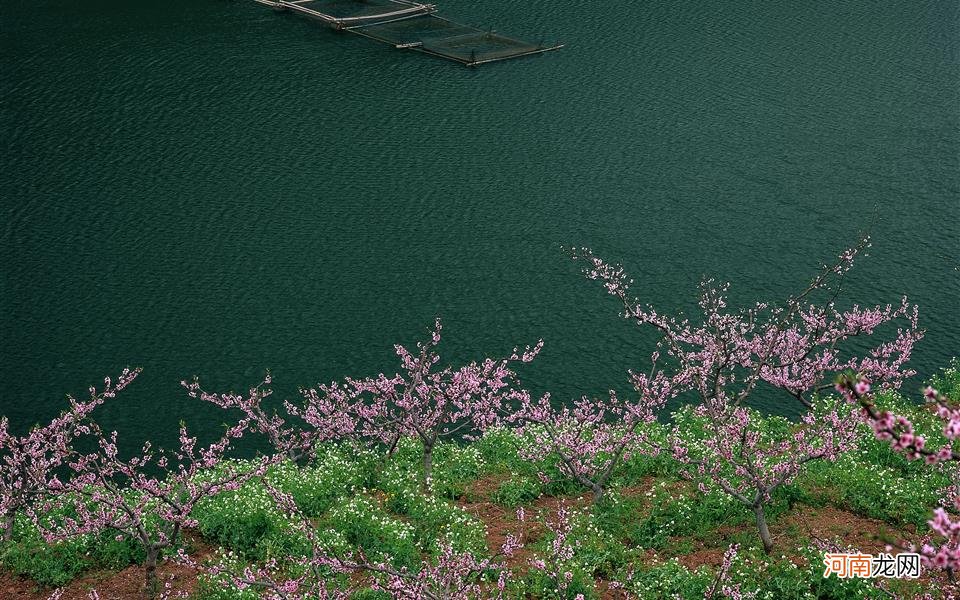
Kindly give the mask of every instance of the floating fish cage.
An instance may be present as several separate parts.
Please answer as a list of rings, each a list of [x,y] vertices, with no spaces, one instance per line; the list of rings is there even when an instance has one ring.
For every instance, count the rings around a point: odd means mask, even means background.
[[[447,59],[469,66],[539,54],[562,48],[562,44],[533,43],[485,30],[457,23],[436,15],[436,5],[401,0],[254,0],[279,10],[289,10],[320,20],[339,30],[348,31],[402,49],[407,49]]]

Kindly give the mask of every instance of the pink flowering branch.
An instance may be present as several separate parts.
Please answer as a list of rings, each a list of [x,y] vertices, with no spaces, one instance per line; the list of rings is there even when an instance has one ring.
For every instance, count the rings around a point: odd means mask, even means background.
[[[55,496],[31,515],[49,543],[79,535],[115,531],[118,539],[126,538],[138,541],[146,552],[145,573],[147,590],[154,595],[157,591],[156,568],[161,552],[177,545],[183,529],[197,525],[190,512],[202,499],[239,488],[251,478],[263,475],[269,463],[265,460],[246,466],[224,460],[234,440],[242,436],[249,426],[248,421],[243,420],[227,430],[219,440],[203,448],[197,448],[197,439],[189,436],[185,426],[181,425],[179,450],[169,452],[155,452],[150,442],[145,443],[140,454],[128,459],[121,459],[117,445],[117,432],[107,435],[94,423],[83,427],[95,439],[97,448],[89,453],[72,452],[67,463],[73,475],[64,482],[54,477],[48,487]],[[49,518],[45,517],[57,508],[74,516]]]
[[[865,419],[872,428],[877,439],[887,441],[893,450],[903,454],[910,460],[922,459],[929,466],[945,462],[960,463],[960,454],[954,448],[955,442],[960,436],[960,406],[932,387],[925,388],[924,396],[933,413],[943,422],[943,434],[947,442],[937,449],[929,447],[925,436],[916,433],[910,418],[877,408],[871,382],[868,378],[861,375],[844,374],[838,377],[836,387],[848,401],[859,406]],[[927,539],[918,550],[916,544],[908,543],[903,545],[911,551],[919,551],[924,567],[946,571],[952,581],[960,566],[960,519],[946,511],[950,507],[955,513],[960,510],[960,497],[957,493],[957,484],[944,489],[945,497],[933,512],[933,518],[927,522],[933,535],[940,537],[940,543],[934,543],[932,539]]]
[[[733,561],[737,558],[739,549],[739,544],[732,544],[724,554],[721,566],[717,573],[711,588],[707,590],[704,596],[705,600],[709,600],[720,597],[735,600],[751,600],[756,597],[756,592],[742,592],[739,584],[732,582],[730,577]]]
[[[822,459],[831,460],[854,444],[853,420],[841,410],[815,411],[813,399],[831,386],[830,378],[849,369],[864,374],[885,388],[895,388],[914,372],[904,367],[923,332],[917,328],[917,309],[904,298],[898,306],[837,308],[835,302],[855,258],[870,245],[866,237],[857,246],[842,253],[832,266],[826,266],[803,290],[780,305],[760,303],[742,310],[728,309],[726,297],[728,286],[706,281],[701,286],[699,321],[664,315],[630,296],[631,281],[621,266],[608,264],[585,249],[574,252],[574,259],[585,261],[584,276],[598,281],[623,304],[623,317],[661,332],[654,360],[662,350],[674,366],[668,376],[675,393],[693,393],[697,400],[693,415],[706,423],[707,435],[700,448],[691,447],[675,428],[671,446],[673,457],[687,467],[686,473],[701,480],[701,490],[705,492],[710,483],[753,510],[764,549],[770,553],[773,542],[766,525],[764,508],[774,490],[794,478],[808,461]],[[763,440],[746,403],[760,383],[797,401],[807,411],[789,439]],[[842,352],[841,345],[850,339],[870,336],[883,325],[899,324],[892,341],[882,342],[860,355]]]
[[[640,399],[634,403],[622,401],[612,389],[608,401],[581,398],[572,405],[554,406],[548,394],[535,401],[525,392],[517,394],[521,407],[507,419],[522,424],[518,432],[527,438],[518,449],[519,457],[529,461],[538,462],[553,456],[561,473],[591,490],[594,504],[602,498],[619,463],[629,458],[631,452],[648,450],[659,451],[648,439],[645,427],[656,421],[656,412],[675,394],[672,383],[661,371],[648,375],[630,374]]]
[[[187,391],[189,396],[214,404],[221,408],[239,410],[251,424],[251,430],[267,437],[275,451],[294,461],[313,456],[317,443],[352,434],[356,425],[352,416],[343,412],[337,412],[338,406],[318,404],[307,411],[285,400],[285,418],[275,409],[271,410],[264,405],[274,392],[268,387],[273,381],[268,372],[263,381],[248,390],[247,396],[231,392],[219,394],[204,391],[197,377],[189,382],[182,380],[181,384]]]
[[[530,566],[537,572],[542,573],[553,581],[559,597],[566,598],[570,596],[570,588],[574,578],[574,558],[582,542],[573,536],[574,525],[571,512],[566,506],[561,506],[552,520],[548,518],[544,520],[544,524],[552,537],[545,553],[530,560]],[[583,594],[577,594],[574,600],[583,600]]]
[[[660,331],[667,353],[678,363],[677,378],[705,398],[722,397],[736,404],[744,403],[760,381],[785,392],[807,408],[813,407],[809,395],[831,388],[833,375],[849,370],[861,373],[885,387],[895,388],[915,372],[904,367],[912,352],[913,346],[924,334],[917,326],[917,309],[903,298],[899,306],[853,307],[847,310],[837,309],[835,302],[846,274],[853,266],[855,258],[869,247],[869,239],[864,237],[858,245],[842,253],[832,266],[826,266],[799,294],[790,297],[780,306],[760,302],[750,308],[737,311],[728,310],[726,296],[729,285],[717,285],[712,279],[702,283],[699,305],[703,318],[699,324],[682,317],[665,316],[631,296],[629,279],[621,266],[608,264],[587,249],[576,251],[573,258],[587,262],[584,273],[587,278],[601,281],[608,292],[620,300],[624,308],[623,316],[645,326],[651,326]],[[901,323],[893,341],[880,343],[861,356],[845,356],[838,348],[841,342],[873,334],[880,326],[895,322]],[[827,295],[819,303],[812,302],[817,292]]]
[[[85,421],[93,410],[121,391],[135,379],[142,370],[138,369],[124,369],[115,383],[110,377],[104,378],[104,388],[99,392],[93,387],[89,388],[90,399],[82,402],[68,395],[70,408],[45,426],[32,428],[24,437],[10,434],[7,417],[0,418],[0,516],[2,516],[3,540],[9,542],[12,538],[15,516],[48,491],[48,482],[55,470],[63,464],[72,451],[71,444],[75,437],[85,431]]]
[[[870,381],[865,377],[856,377],[846,374],[839,377],[835,388],[850,401],[859,405],[865,418],[872,428],[877,439],[889,442],[892,449],[903,454],[910,460],[923,458],[926,463],[931,465],[946,461],[960,461],[960,454],[953,450],[952,442],[960,436],[960,409],[948,398],[929,386],[924,391],[925,400],[933,406],[933,413],[944,422],[943,434],[950,443],[936,449],[927,447],[925,437],[915,433],[913,422],[906,417],[877,409],[874,402],[875,398]]]

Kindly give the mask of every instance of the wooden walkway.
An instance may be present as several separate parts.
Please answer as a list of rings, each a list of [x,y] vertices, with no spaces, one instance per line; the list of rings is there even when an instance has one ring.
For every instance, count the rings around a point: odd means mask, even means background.
[[[469,66],[540,54],[562,48],[562,44],[547,45],[541,42],[536,44],[453,22],[438,16],[436,6],[407,0],[253,0],[276,10],[294,12],[325,23],[338,30],[347,31],[394,46],[399,49],[407,49],[447,59]]]

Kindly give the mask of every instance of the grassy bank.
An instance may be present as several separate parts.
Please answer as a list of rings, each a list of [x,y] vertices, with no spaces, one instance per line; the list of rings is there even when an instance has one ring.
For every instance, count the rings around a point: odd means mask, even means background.
[[[521,538],[524,549],[504,559],[512,574],[506,593],[512,598],[619,598],[622,589],[639,598],[703,598],[714,582],[728,546],[740,544],[728,577],[745,595],[771,599],[911,597],[942,594],[944,582],[925,574],[920,580],[844,580],[822,577],[824,548],[837,546],[874,554],[884,551],[887,540],[920,538],[943,489],[956,481],[953,464],[930,468],[895,453],[863,427],[858,449],[830,462],[812,462],[795,481],[777,490],[768,514],[776,548],[770,556],[763,553],[750,511],[721,493],[702,494],[694,482],[685,480],[673,458],[634,453],[617,468],[609,494],[595,506],[585,488],[563,476],[550,459],[535,464],[521,459],[517,450],[530,441],[507,429],[492,429],[474,443],[441,443],[435,450],[432,496],[420,490],[421,444],[403,439],[391,457],[346,443],[325,444],[311,464],[281,463],[266,475],[271,484],[291,495],[331,546],[346,554],[360,549],[367,556],[413,571],[437,557],[444,543],[478,556],[493,556],[509,534]],[[81,537],[48,546],[28,519],[20,516],[13,541],[0,548],[0,591],[11,597],[44,598],[55,588],[66,586],[64,598],[85,597],[87,587],[111,590],[120,598],[141,579],[129,575],[144,558],[136,545],[107,535]],[[204,500],[193,513],[197,526],[186,539],[186,549],[206,563],[260,563],[274,559],[294,574],[311,546],[275,504],[262,481],[253,480],[239,490]],[[168,563],[161,571],[163,580],[201,600],[257,599],[256,591],[229,589],[214,577]],[[887,394],[881,402],[911,416],[935,440],[937,424],[928,414],[897,395]],[[551,526],[561,509],[570,510],[570,556],[556,556]],[[790,435],[791,423],[771,416],[763,421],[763,431],[772,437]],[[340,578],[339,585],[356,587],[356,599],[388,597],[365,588],[369,582]],[[956,367],[939,377],[938,387],[955,394],[960,385]],[[685,429],[692,438],[698,434],[693,422]],[[559,572],[567,581],[559,582],[548,573]],[[683,410],[674,419],[690,419]]]

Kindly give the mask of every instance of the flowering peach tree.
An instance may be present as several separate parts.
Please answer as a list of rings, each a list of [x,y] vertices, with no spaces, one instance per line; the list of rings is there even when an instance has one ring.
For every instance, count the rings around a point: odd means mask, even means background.
[[[519,394],[520,408],[508,417],[509,421],[522,424],[518,432],[527,439],[517,450],[521,458],[535,463],[553,457],[561,473],[591,490],[594,504],[601,499],[617,466],[633,451],[646,451],[657,448],[647,440],[648,426],[656,420],[656,413],[673,395],[673,384],[663,373],[652,371],[650,375],[631,373],[631,379],[640,399],[634,402],[622,401],[614,391],[610,391],[609,400],[597,400],[584,397],[570,405],[555,406],[548,393],[535,401],[526,391]]]
[[[654,358],[664,353],[672,366],[667,375],[675,392],[695,398],[693,415],[704,427],[703,438],[693,441],[675,428],[669,449],[690,477],[698,480],[702,492],[717,488],[753,510],[759,533],[767,553],[773,546],[764,511],[775,489],[793,479],[808,461],[833,458],[854,445],[856,420],[847,406],[813,406],[822,392],[831,388],[835,374],[852,370],[884,387],[893,389],[914,372],[904,367],[916,342],[924,335],[917,325],[917,309],[903,297],[899,305],[839,308],[836,303],[841,286],[856,257],[870,245],[866,237],[858,245],[842,253],[832,266],[826,266],[800,293],[779,304],[761,303],[735,311],[727,306],[727,287],[708,280],[701,285],[698,320],[665,315],[631,296],[631,282],[621,265],[608,264],[586,248],[574,252],[574,258],[585,262],[584,276],[599,281],[623,306],[623,316],[641,326],[654,328],[660,335]],[[804,412],[790,435],[773,440],[763,435],[748,404],[762,385],[765,397],[780,394]],[[862,353],[848,351],[851,339],[868,337],[880,327],[893,323],[898,325],[892,340],[884,341]]]
[[[441,338],[441,322],[437,319],[428,341],[418,343],[414,353],[401,345],[394,346],[405,373],[388,376],[384,374],[362,379],[347,378],[343,383],[336,382],[301,391],[303,403],[283,402],[286,418],[266,410],[262,403],[270,394],[269,377],[245,396],[233,394],[211,394],[202,391],[197,381],[183,383],[190,394],[224,408],[241,410],[257,430],[265,434],[277,449],[293,457],[305,456],[320,441],[348,437],[385,448],[391,455],[402,437],[418,438],[423,444],[422,486],[429,490],[434,449],[440,440],[470,436],[498,423],[516,391],[517,376],[511,367],[511,363],[526,363],[532,361],[541,349],[542,343],[521,352],[515,349],[509,357],[498,359],[488,358],[457,368],[449,366],[438,368],[440,358],[436,350]]]
[[[428,341],[418,343],[415,353],[400,345],[394,346],[405,373],[389,377],[383,374],[362,380],[348,379],[344,386],[333,385],[305,392],[308,410],[320,403],[328,403],[335,407],[347,407],[336,411],[356,415],[359,435],[393,450],[401,437],[407,436],[419,439],[423,443],[422,483],[424,491],[430,489],[433,452],[439,441],[458,437],[469,437],[498,423],[517,389],[517,376],[510,363],[528,363],[534,359],[542,347],[542,341],[532,348],[528,347],[522,352],[515,349],[507,358],[498,359],[488,358],[458,368],[450,367],[436,368],[441,358],[436,351],[441,339],[441,322],[437,319]]]
[[[584,600],[584,594],[575,592],[576,574],[583,570],[576,562],[575,557],[582,544],[574,535],[574,515],[567,506],[560,506],[553,518],[547,517],[543,520],[543,524],[548,533],[549,542],[544,553],[531,559],[529,565],[534,573],[546,578],[554,588],[559,598],[572,598],[576,600]],[[522,520],[522,513],[518,513],[518,518]]]
[[[62,466],[72,451],[72,443],[75,437],[85,429],[85,421],[92,411],[107,399],[112,398],[136,378],[141,369],[125,369],[115,383],[110,377],[104,378],[104,387],[100,392],[91,386],[89,400],[79,401],[68,395],[70,408],[46,425],[33,427],[25,436],[16,436],[10,432],[7,417],[0,418],[0,515],[3,519],[3,541],[11,541],[16,515],[48,491],[48,482],[57,468]]]
[[[150,442],[146,442],[138,454],[128,459],[121,458],[117,443],[117,433],[105,434],[95,422],[83,426],[96,442],[96,448],[88,452],[71,452],[66,461],[72,473],[64,482],[55,477],[48,484],[52,497],[31,511],[33,519],[49,543],[75,536],[113,531],[119,539],[127,538],[140,542],[146,554],[145,573],[147,590],[154,595],[157,591],[156,569],[161,551],[177,546],[183,528],[197,526],[190,513],[199,501],[222,492],[237,489],[246,481],[265,472],[268,461],[262,460],[252,465],[225,461],[225,456],[234,441],[242,436],[249,426],[245,419],[227,430],[219,440],[203,448],[197,448],[197,438],[189,436],[185,426],[181,425],[178,450],[170,452],[154,450]]]

